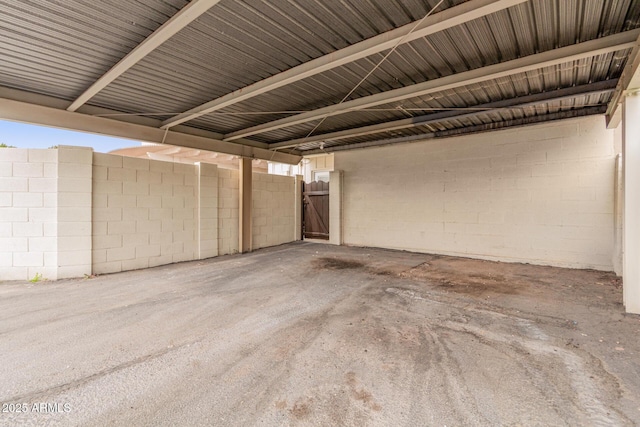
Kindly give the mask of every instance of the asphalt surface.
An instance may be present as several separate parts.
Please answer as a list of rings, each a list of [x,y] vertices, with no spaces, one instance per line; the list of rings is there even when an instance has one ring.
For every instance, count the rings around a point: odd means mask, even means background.
[[[502,264],[393,251],[297,243],[240,255],[83,279],[52,282],[2,282],[0,288],[0,425],[149,425],[270,426],[293,425],[399,426],[438,425],[640,425],[640,317],[622,313],[620,281],[609,273]]]

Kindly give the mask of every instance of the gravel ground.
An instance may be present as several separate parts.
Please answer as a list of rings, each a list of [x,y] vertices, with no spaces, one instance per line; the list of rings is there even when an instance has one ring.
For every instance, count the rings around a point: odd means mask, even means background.
[[[612,273],[500,263],[376,249],[339,247],[310,243],[296,243],[245,254],[78,280],[32,283],[0,282],[0,425],[218,425],[222,426],[273,425],[417,426],[422,425],[640,425],[640,316],[624,315],[620,282]]]

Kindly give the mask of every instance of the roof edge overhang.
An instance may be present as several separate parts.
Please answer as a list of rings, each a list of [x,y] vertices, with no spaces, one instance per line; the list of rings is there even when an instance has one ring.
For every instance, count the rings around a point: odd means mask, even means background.
[[[147,142],[162,143],[257,159],[289,164],[298,164],[302,158],[296,152],[290,153],[275,152],[266,148],[266,144],[252,142],[235,143],[223,141],[218,138],[218,134],[178,125],[171,130],[159,129],[160,121],[152,118],[126,115],[118,116],[119,112],[96,107],[84,106],[76,112],[66,111],[66,101],[60,99],[4,87],[0,87],[0,119],[104,135]],[[120,117],[124,120],[111,118]]]

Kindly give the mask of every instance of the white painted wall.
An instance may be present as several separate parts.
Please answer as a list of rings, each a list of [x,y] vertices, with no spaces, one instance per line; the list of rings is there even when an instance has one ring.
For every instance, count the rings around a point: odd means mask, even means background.
[[[335,169],[343,171],[343,239],[345,244],[382,247],[496,260],[580,268],[613,270],[614,226],[614,183],[615,157],[613,131],[606,130],[603,117],[598,116],[417,143],[335,153]]]

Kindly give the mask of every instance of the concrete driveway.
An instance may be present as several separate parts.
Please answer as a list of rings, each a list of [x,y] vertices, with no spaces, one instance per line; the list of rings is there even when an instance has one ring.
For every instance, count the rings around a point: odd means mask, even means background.
[[[78,280],[32,283],[7,282],[0,284],[0,425],[14,425],[382,425],[631,425],[640,423],[640,317],[622,314],[620,281],[609,273],[504,264],[392,251],[298,243],[240,255]]]

